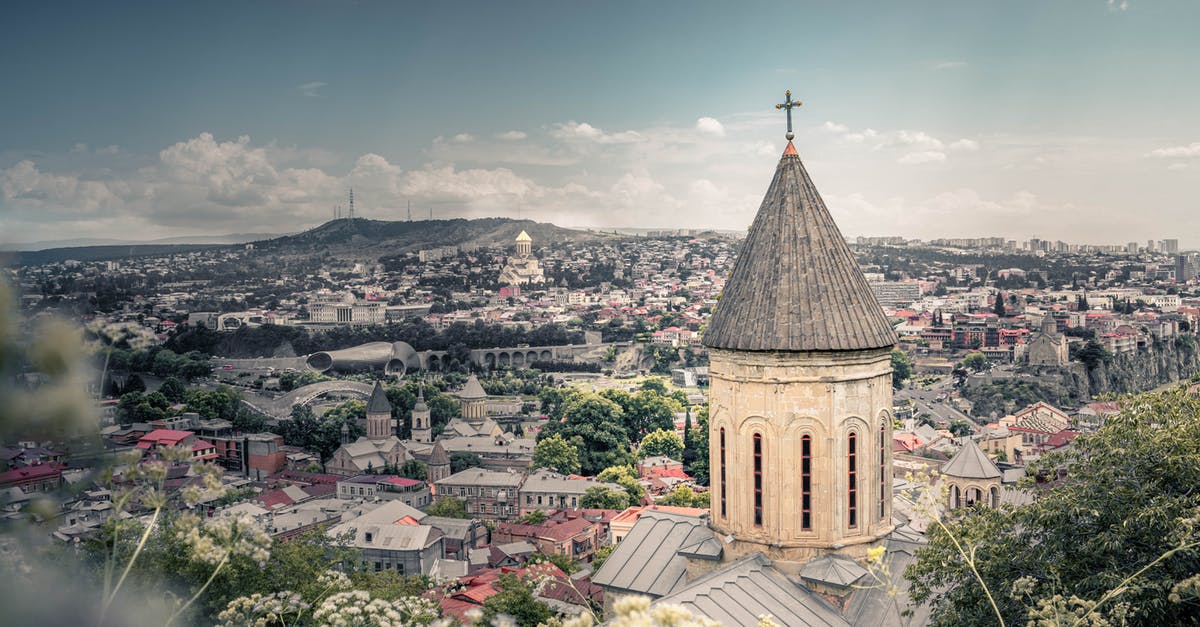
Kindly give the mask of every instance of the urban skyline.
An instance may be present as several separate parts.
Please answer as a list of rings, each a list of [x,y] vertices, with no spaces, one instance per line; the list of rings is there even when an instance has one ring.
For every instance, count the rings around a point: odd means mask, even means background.
[[[408,206],[433,217],[518,216],[570,226],[745,229],[759,204],[763,172],[782,150],[783,115],[773,109],[787,87],[805,104],[794,113],[797,148],[822,185],[828,207],[847,236],[896,234],[927,239],[989,233],[1004,237],[1113,243],[1178,237],[1183,248],[1199,246],[1200,220],[1188,193],[1197,183],[1200,127],[1192,114],[1200,88],[1171,69],[1195,53],[1193,4],[1096,1],[1047,6],[1036,3],[968,7],[933,2],[924,10],[885,6],[866,16],[852,8],[773,5],[525,5],[518,10],[468,2],[451,8],[359,3],[161,5],[16,7],[1,29],[0,66],[11,83],[0,112],[0,229],[9,243],[82,237],[160,237],[297,230],[324,222],[352,185],[359,195],[358,216],[404,220]]]

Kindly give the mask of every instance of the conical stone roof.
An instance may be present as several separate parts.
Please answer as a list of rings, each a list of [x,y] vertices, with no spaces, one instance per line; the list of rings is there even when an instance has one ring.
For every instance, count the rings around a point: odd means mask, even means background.
[[[789,141],[702,341],[708,347],[750,351],[842,351],[876,349],[895,345],[895,335],[854,258],[793,147]]]
[[[1000,471],[987,457],[974,440],[968,439],[963,448],[950,459],[941,469],[941,474],[945,476],[969,479],[992,479],[1001,477]]]
[[[391,413],[391,406],[386,394],[379,382],[376,382],[366,407],[366,413]]]
[[[475,375],[471,374],[463,388],[459,393],[460,398],[470,400],[486,398],[486,393]]]

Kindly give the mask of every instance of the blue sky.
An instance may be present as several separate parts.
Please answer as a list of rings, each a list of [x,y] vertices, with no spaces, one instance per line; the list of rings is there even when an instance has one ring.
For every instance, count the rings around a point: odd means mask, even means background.
[[[287,2],[9,2],[0,21],[0,239],[13,241],[292,230],[321,223],[353,184],[360,216],[398,219],[409,202],[443,216],[520,215],[566,225],[741,228],[750,223],[783,145],[783,119],[773,108],[788,87],[806,104],[796,113],[797,147],[845,233],[923,237],[997,235],[1102,242],[1169,237],[1200,246],[1200,213],[1195,196],[1200,164],[1200,82],[1190,78],[1200,57],[1200,3],[1160,1],[825,3],[584,2],[442,3],[295,0]]]

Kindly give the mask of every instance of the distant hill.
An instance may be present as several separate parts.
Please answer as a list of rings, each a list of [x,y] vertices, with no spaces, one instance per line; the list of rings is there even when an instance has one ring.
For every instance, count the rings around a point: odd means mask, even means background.
[[[608,237],[602,234],[562,228],[552,224],[504,218],[458,219],[410,221],[382,221],[358,218],[352,220],[344,218],[328,222],[303,233],[255,242],[255,246],[260,250],[274,251],[282,255],[303,255],[327,251],[335,257],[359,259],[376,259],[387,256],[440,247],[472,244],[483,246],[512,244],[519,233],[524,230],[533,238],[535,246],[572,241],[578,241]]]
[[[220,235],[199,235],[177,236],[150,240],[140,239],[123,239],[81,238],[20,243],[0,243],[0,251],[42,251],[51,249],[68,248],[162,244],[203,244],[207,245],[236,244],[278,237],[292,233],[236,233]]]
[[[222,247],[221,245],[207,244],[137,244],[133,245],[116,245],[57,248],[35,251],[11,252],[0,252],[0,261],[13,266],[46,264],[72,260],[85,262],[123,259],[137,257],[187,253],[194,251]]]

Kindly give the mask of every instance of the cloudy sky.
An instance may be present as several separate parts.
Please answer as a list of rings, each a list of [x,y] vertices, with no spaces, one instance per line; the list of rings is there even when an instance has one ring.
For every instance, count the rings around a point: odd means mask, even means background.
[[[358,216],[402,220],[410,203],[418,217],[522,216],[569,226],[744,228],[751,222],[784,145],[784,116],[773,108],[788,87],[805,105],[795,113],[797,148],[845,234],[922,237],[1000,236],[1105,243],[1174,237],[1200,247],[1200,68],[1200,3],[1189,0],[946,2],[456,2],[292,0],[273,2],[24,2],[5,4],[0,35],[0,241],[26,242],[75,238],[155,238],[181,235],[295,231],[324,222],[353,185]]]

